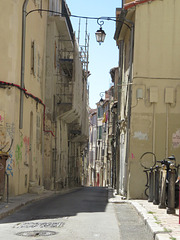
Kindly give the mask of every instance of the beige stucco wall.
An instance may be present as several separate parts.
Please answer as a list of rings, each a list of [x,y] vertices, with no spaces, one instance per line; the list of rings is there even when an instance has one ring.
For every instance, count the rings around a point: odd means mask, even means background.
[[[179,63],[180,53],[179,48],[180,30],[177,23],[179,22],[180,18],[178,11],[180,4],[179,0],[173,1],[168,0],[157,1],[136,6],[135,19],[135,39],[133,71],[133,83],[132,87],[133,93],[132,97],[130,142],[128,172],[128,190],[130,198],[145,198],[144,192],[146,181],[145,173],[139,163],[140,156],[147,151],[156,153],[157,160],[161,160],[169,155],[174,154],[177,159],[177,163],[179,163],[180,145],[179,141],[180,131],[180,112],[179,108],[180,100],[178,96],[180,91],[179,87],[180,73]],[[137,89],[142,89],[143,95],[143,99],[137,100],[136,93]],[[168,96],[166,89],[171,91]]]
[[[45,152],[45,186],[50,189],[53,184],[54,179],[55,180],[56,188],[73,187],[77,182],[77,177],[80,177],[80,165],[82,161],[80,157],[84,146],[82,146],[84,142],[88,137],[87,93],[87,82],[83,80],[82,71],[82,64],[79,58],[79,47],[76,41],[72,41],[65,18],[61,18],[57,16],[52,16],[48,18],[47,35],[47,51],[46,74],[46,94],[47,116],[50,126],[55,129],[56,138],[52,139],[46,137],[45,144],[45,150],[47,145],[48,151]],[[81,132],[79,134],[74,134],[73,131]],[[49,170],[49,166],[51,166],[51,171]],[[53,154],[53,148],[55,152]]]
[[[124,62],[122,67],[123,73],[122,80],[121,99],[121,110],[119,120],[125,120],[125,125],[121,124],[120,143],[120,189],[123,194],[127,192],[128,198],[145,198],[145,192],[146,176],[140,164],[140,158],[144,152],[151,152],[156,153],[157,161],[174,154],[179,164],[180,144],[179,140],[180,134],[180,100],[178,96],[180,90],[179,86],[180,74],[179,62],[180,54],[179,47],[180,31],[177,24],[180,19],[178,11],[180,4],[178,0],[173,1],[167,0],[157,1],[139,4],[134,8],[130,8],[126,17],[134,22],[135,26],[134,48],[133,61],[132,90],[131,116],[129,138],[129,145],[126,145],[127,136],[126,121],[128,114],[128,94],[127,90],[129,70],[129,48],[130,30],[124,26],[120,33],[119,40],[124,40],[124,50],[123,48]],[[127,165],[126,162],[126,148],[128,148],[127,155],[128,153]],[[147,157],[149,162],[153,159]]]
[[[180,20],[179,10],[180,2],[177,0],[173,1],[165,0],[161,1],[157,0],[150,3],[143,4],[136,6],[135,29],[135,43],[134,68],[134,77],[146,77],[146,76],[157,79],[158,78],[164,79],[168,78],[170,79],[177,78],[179,79],[180,74],[180,70],[178,61],[180,54],[177,50],[179,47],[180,30],[178,24],[177,24]]]
[[[1,99],[0,106],[1,115],[4,120],[0,127],[1,135],[1,145],[5,142],[8,146],[3,150],[7,150],[12,139],[13,143],[10,152],[9,150],[10,157],[7,162],[7,171],[10,183],[9,187],[11,196],[28,192],[30,171],[33,179],[38,185],[42,185],[43,173],[42,163],[43,159],[42,130],[43,108],[42,104],[37,105],[35,99],[24,97],[23,129],[19,129],[19,116],[20,90],[14,86],[9,89],[0,88]],[[21,48],[22,28],[22,6],[24,1],[8,1],[2,0],[0,3],[0,27],[1,33],[0,40],[1,44],[0,49],[0,81],[12,83],[20,85]],[[25,87],[28,93],[30,93],[43,100],[44,63],[45,59],[46,14],[41,18],[38,12],[31,14],[26,18],[27,22],[26,27],[26,43],[25,66]],[[40,82],[32,75],[30,70],[31,48],[31,41],[33,40],[37,41],[38,50],[41,57],[41,78]],[[33,134],[32,145],[30,146],[30,113],[33,112],[32,125],[33,125],[32,132]],[[34,1],[29,1],[27,11],[35,8]],[[37,131],[37,116],[40,116],[40,126]],[[30,164],[30,148],[32,149],[32,164]],[[43,4],[46,9],[48,1],[44,0]],[[40,30],[42,34],[38,34]]]
[[[177,163],[179,163],[180,144],[179,140],[180,128],[180,117],[179,106],[180,102],[177,97],[175,93],[178,93],[179,89],[177,85],[177,81],[170,80],[165,80],[162,84],[162,80],[150,81],[150,79],[146,85],[146,89],[144,84],[137,84],[138,80],[136,80],[136,83],[133,88],[133,100],[132,106],[135,106],[132,108],[131,129],[131,136],[129,154],[129,176],[132,183],[130,187],[130,191],[133,196],[139,196],[142,190],[145,185],[146,178],[144,173],[142,173],[143,168],[139,165],[139,160],[143,153],[148,152],[153,152],[156,154],[157,160],[161,160],[173,154],[177,157]],[[174,94],[174,104],[165,103],[165,88],[169,88],[170,84],[169,81],[171,81],[171,83]],[[150,103],[149,100],[148,93],[151,86],[156,86],[158,89],[158,103]],[[136,100],[136,88],[142,88],[146,93],[146,97],[144,94],[144,99]],[[135,176],[138,176],[137,181],[134,183]],[[145,196],[142,193],[141,197]],[[145,79],[144,83],[148,81]],[[142,78],[141,80],[138,82],[142,82]],[[136,186],[137,184],[137,188],[133,188]]]

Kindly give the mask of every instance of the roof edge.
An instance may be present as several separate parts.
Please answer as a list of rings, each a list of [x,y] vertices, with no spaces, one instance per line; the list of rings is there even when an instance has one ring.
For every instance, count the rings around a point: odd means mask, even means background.
[[[129,3],[125,4],[124,5],[124,9],[126,10],[130,8],[134,7],[140,4],[154,1],[156,0],[136,0]]]
[[[124,23],[124,20],[127,14],[127,10],[123,9],[117,9],[120,10],[119,15],[120,16],[117,16],[116,22],[117,20],[116,26],[116,30],[114,36],[114,40],[118,41],[117,40],[119,35],[122,27]]]

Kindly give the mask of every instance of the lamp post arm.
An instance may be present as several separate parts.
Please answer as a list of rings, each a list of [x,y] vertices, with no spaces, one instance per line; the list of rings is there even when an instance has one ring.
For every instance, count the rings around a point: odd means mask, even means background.
[[[126,25],[129,28],[131,28],[128,23],[133,24],[131,23],[134,23],[129,20],[125,19],[124,18],[125,22],[120,20],[117,20],[116,17],[90,17],[86,16],[72,15],[71,13],[71,15],[56,11],[45,9],[34,9],[28,12],[26,12],[26,17],[30,14],[34,12],[47,12],[56,14],[61,16],[68,17],[66,16],[70,17],[83,19],[96,20],[97,20],[97,24],[101,26],[104,25],[104,21],[110,21],[119,22],[123,22],[125,26]]]
[[[30,14],[34,12],[47,12],[56,14],[62,16],[66,16],[66,15],[66,14],[56,11],[45,9],[34,9],[28,12],[26,12],[26,17]],[[71,16],[69,15],[67,15],[67,16]]]

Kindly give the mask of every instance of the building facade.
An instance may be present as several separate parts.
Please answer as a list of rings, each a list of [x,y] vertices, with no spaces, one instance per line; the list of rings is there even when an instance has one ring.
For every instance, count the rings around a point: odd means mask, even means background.
[[[79,47],[74,35],[73,29],[69,17],[70,13],[65,1],[59,1],[62,2],[51,9],[56,13],[51,13],[48,18],[47,37],[47,51],[46,74],[46,102],[48,115],[47,116],[50,128],[55,129],[56,135],[55,139],[49,135],[46,138],[46,145],[48,150],[45,155],[46,163],[45,180],[47,188],[55,187],[59,189],[69,186],[73,187],[81,183],[80,174],[80,168],[82,160],[81,156],[85,145],[87,145],[88,139],[88,122],[87,81],[87,69],[83,69],[83,65],[80,58]],[[64,16],[59,16],[56,12],[62,12]]]
[[[45,65],[46,33],[47,17],[39,12],[34,13],[27,15],[25,14],[33,9],[39,8],[40,2],[34,1],[24,1],[1,1],[0,5],[1,13],[1,23],[0,27],[2,32],[1,39],[1,67],[0,82],[1,100],[0,104],[1,114],[1,132],[0,141],[1,151],[5,152],[8,151],[9,155],[7,162],[6,172],[9,177],[9,188],[10,194],[15,195],[21,194],[27,192],[31,181],[36,181],[38,186],[43,186],[43,153],[44,149],[43,140],[44,99],[45,79]],[[43,8],[48,8],[48,1],[43,2]],[[33,25],[37,27],[34,28],[30,27]],[[41,28],[41,34],[38,33]]]
[[[0,89],[1,96],[0,107],[0,151],[9,153],[9,157],[6,162],[6,165],[2,171],[6,171],[9,181],[8,189],[10,195],[17,195],[25,193],[29,191],[34,192],[38,192],[43,191],[44,186],[49,189],[60,189],[66,187],[73,187],[81,184],[82,154],[88,138],[88,105],[87,74],[87,70],[82,63],[78,45],[75,38],[69,17],[70,13],[67,5],[64,0],[29,0],[7,1],[3,0],[0,2],[1,16],[1,21],[0,28],[2,33],[0,38],[1,44],[0,50],[1,54]],[[40,11],[37,9],[43,9],[50,12]],[[61,13],[55,15],[54,11]],[[64,12],[64,17],[60,14]],[[6,182],[4,187],[7,188]]]
[[[94,186],[101,187],[112,186],[113,179],[112,174],[112,168],[113,164],[112,155],[112,141],[113,137],[112,122],[111,106],[113,105],[113,86],[109,90],[104,93],[105,98],[100,100],[97,104],[97,109],[91,109],[89,115],[89,122],[90,120],[89,129],[89,147],[88,151],[89,159],[89,169],[88,173],[89,179],[89,185]]]
[[[178,157],[180,152],[179,137],[180,122],[179,121],[180,116],[178,94],[179,88],[180,72],[178,64],[179,54],[179,43],[180,31],[175,23],[179,22],[179,14],[177,10],[180,6],[179,0],[172,1],[168,0],[158,0],[150,1],[124,1],[123,9],[117,9],[117,18],[118,22],[116,28],[115,39],[119,48],[119,74],[120,84],[118,85],[121,96],[118,102],[120,108],[120,112],[118,118],[120,129],[119,139],[120,143],[120,164],[119,168],[120,173],[119,182],[119,192],[129,198],[145,198],[145,191],[146,177],[140,164],[141,157],[145,152],[150,152],[156,155],[157,160],[161,160],[173,154],[177,157],[177,165],[179,162]],[[147,165],[151,166],[154,159],[152,155],[145,160]]]
[[[88,164],[89,172],[88,174],[89,178],[89,185],[92,186],[96,186],[96,155],[97,147],[96,149],[97,139],[97,109],[90,109],[89,116],[89,146],[88,150],[89,160]]]

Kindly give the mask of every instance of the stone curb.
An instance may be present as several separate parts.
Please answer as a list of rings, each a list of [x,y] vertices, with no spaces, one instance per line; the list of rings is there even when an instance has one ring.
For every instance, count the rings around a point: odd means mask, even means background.
[[[152,234],[154,239],[157,240],[164,240],[168,239],[169,240],[171,236],[170,236],[168,232],[166,232],[164,228],[159,224],[158,223],[153,214],[148,213],[146,209],[138,203],[130,200],[129,202],[134,206],[138,213],[142,218],[143,219],[146,226],[149,232],[150,231]]]
[[[151,233],[154,240],[169,240],[171,239],[171,235],[167,232],[165,230],[161,225],[157,223],[157,221],[154,216],[153,214],[148,213],[146,209],[138,203],[136,201],[130,200],[125,200],[123,199],[118,195],[113,194],[113,197],[111,198],[109,198],[108,202],[113,203],[124,203],[124,202],[132,204],[135,208],[140,217],[143,219],[144,223],[147,228],[147,230]],[[112,191],[111,193],[112,196]],[[113,190],[109,190],[111,191]]]

